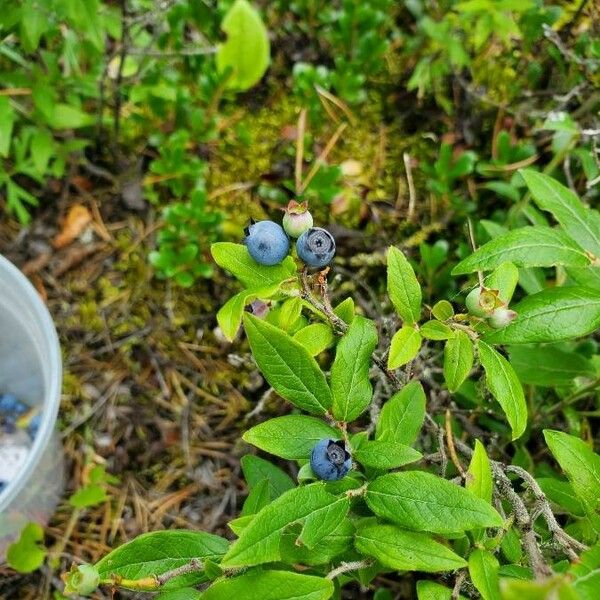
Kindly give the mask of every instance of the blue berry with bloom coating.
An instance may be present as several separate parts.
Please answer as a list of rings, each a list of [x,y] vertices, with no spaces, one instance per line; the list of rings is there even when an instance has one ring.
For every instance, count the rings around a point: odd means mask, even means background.
[[[352,466],[352,459],[350,454],[347,450],[343,441],[328,439],[323,439],[316,444],[311,454],[310,463],[313,473],[319,478],[326,481],[336,481],[341,479],[348,473]]]
[[[328,265],[334,257],[336,250],[336,246],[335,241],[331,233],[324,229],[319,227],[312,227],[303,233],[298,239],[296,244],[296,248],[298,256],[306,265],[311,267],[322,268]]]
[[[14,395],[7,393],[0,395],[0,413],[4,413],[6,415],[20,416],[26,412],[28,408],[25,404],[17,399]]]
[[[31,419],[27,427],[27,433],[33,441],[37,435],[39,428],[41,424],[41,415],[36,413]]]
[[[272,221],[265,220],[254,223],[245,230],[246,236],[244,242],[252,258],[258,263],[262,265],[271,266],[281,263],[288,254],[290,247],[289,239],[281,226]]]

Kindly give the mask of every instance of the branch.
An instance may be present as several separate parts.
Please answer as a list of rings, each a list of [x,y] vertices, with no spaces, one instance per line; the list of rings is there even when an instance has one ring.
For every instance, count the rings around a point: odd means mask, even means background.
[[[547,499],[544,493],[533,476],[524,469],[515,465],[508,465],[505,471],[515,473],[522,479],[532,492],[539,506],[540,513],[544,518],[552,535],[555,539],[562,547],[571,559],[574,560],[578,558],[577,551],[581,552],[587,550],[587,546],[569,535],[561,528],[554,515]]]
[[[358,570],[360,569],[367,568],[372,565],[374,561],[366,559],[361,561],[347,562],[343,562],[336,568],[329,572],[326,576],[327,579],[332,580],[338,576],[345,573]]]
[[[187,563],[179,567],[175,568],[160,575],[152,575],[138,579],[126,579],[118,575],[114,575],[101,581],[100,584],[123,587],[136,591],[152,591],[157,590],[163,586],[169,581],[182,575],[203,570],[205,565],[198,559],[194,558]]]

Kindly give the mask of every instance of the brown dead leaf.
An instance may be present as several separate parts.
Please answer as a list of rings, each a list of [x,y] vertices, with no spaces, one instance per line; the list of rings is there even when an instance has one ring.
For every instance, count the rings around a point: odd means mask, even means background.
[[[76,204],[70,208],[61,231],[53,240],[53,246],[58,249],[62,248],[72,243],[84,230],[92,220],[92,216],[89,210],[84,205]]]

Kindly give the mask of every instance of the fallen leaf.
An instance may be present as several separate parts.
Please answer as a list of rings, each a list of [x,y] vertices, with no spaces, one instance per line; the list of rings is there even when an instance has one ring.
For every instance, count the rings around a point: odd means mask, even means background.
[[[62,248],[72,243],[84,230],[92,220],[92,216],[89,210],[84,205],[76,204],[70,208],[60,233],[53,239],[53,246],[58,249]]]

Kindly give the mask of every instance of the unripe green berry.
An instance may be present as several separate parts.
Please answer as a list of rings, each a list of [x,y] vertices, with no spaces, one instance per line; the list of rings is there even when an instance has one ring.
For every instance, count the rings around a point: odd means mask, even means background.
[[[477,317],[484,318],[488,317],[491,313],[499,304],[499,299],[495,290],[490,290],[484,287],[478,286],[471,291],[467,296],[465,302],[467,308],[470,314]]]
[[[313,218],[311,214],[308,210],[308,206],[307,202],[299,203],[293,200],[289,202],[284,215],[282,224],[285,231],[290,237],[297,238],[313,226]]]
[[[64,594],[77,594],[81,596],[86,596],[92,594],[98,587],[100,580],[98,569],[93,565],[87,564],[83,564],[78,566],[73,566],[70,572],[62,576],[65,583]]]
[[[488,319],[488,324],[492,327],[496,329],[500,329],[505,327],[513,321],[517,316],[516,312],[505,307],[500,307],[493,310]]]

